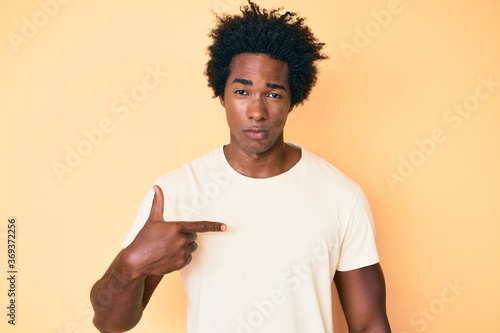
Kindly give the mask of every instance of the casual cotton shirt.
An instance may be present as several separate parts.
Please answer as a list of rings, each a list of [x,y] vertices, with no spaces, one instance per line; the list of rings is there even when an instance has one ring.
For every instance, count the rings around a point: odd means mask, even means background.
[[[278,332],[296,333],[311,332],[333,332],[331,304],[331,286],[335,271],[347,271],[374,264],[379,261],[375,243],[372,217],[366,197],[360,187],[331,164],[301,148],[301,158],[290,170],[277,176],[266,178],[252,178],[239,174],[227,162],[222,147],[158,178],[156,182],[163,190],[165,197],[164,221],[216,221],[225,223],[228,228],[225,232],[198,233],[198,248],[190,264],[180,270],[188,299],[188,333],[233,332],[237,333]],[[141,205],[135,223],[122,246],[128,246],[148,219],[154,192],[150,190]]]

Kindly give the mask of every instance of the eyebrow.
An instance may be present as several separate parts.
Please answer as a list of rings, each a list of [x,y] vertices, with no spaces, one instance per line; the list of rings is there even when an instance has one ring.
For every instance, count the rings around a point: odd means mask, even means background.
[[[235,78],[232,83],[239,83],[245,85],[249,85],[249,86],[253,85],[253,82],[250,80],[238,78]],[[274,83],[266,83],[266,87],[274,89],[281,89],[285,91],[287,91],[287,89],[282,85]]]

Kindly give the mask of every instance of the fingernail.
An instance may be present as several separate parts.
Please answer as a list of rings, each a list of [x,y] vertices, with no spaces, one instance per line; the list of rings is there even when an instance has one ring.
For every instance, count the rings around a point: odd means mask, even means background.
[[[221,231],[225,231],[227,228],[227,226],[223,224],[224,225],[221,225],[220,229]]]

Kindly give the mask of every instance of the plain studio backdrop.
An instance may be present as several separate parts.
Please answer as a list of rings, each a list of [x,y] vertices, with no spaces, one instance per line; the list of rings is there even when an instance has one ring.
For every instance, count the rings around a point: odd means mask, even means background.
[[[223,109],[208,87],[203,72],[207,60],[208,32],[216,23],[212,12],[236,12],[243,1],[224,0],[174,1],[23,0],[2,2],[0,13],[1,54],[0,69],[0,204],[0,266],[7,278],[7,219],[16,217],[16,298],[9,297],[10,281],[3,277],[0,282],[1,332],[94,333],[88,292],[113,259],[133,221],[140,202],[157,177],[229,141]],[[280,7],[299,12],[325,46],[330,59],[321,63],[319,80],[307,102],[293,110],[284,133],[286,141],[297,143],[331,162],[364,187],[372,207],[377,231],[377,242],[386,279],[388,312],[394,333],[495,333],[500,331],[498,292],[500,252],[500,158],[499,141],[500,82],[499,3],[495,1],[415,1],[405,0],[335,1],[261,0],[263,7]],[[177,272],[164,278],[140,323],[132,332],[185,333],[185,295]],[[341,311],[336,303],[337,332],[347,333]],[[10,299],[15,299],[16,326],[8,324]]]

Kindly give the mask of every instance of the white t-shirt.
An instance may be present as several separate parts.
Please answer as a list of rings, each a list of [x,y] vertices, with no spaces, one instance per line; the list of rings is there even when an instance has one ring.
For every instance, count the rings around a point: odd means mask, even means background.
[[[156,183],[163,189],[165,197],[165,221],[193,221],[202,220],[224,222],[228,228],[225,232],[198,233],[197,249],[190,264],[181,269],[181,275],[188,297],[188,333],[250,333],[265,332],[310,333],[333,332],[331,304],[331,284],[336,270],[346,271],[374,264],[379,261],[374,238],[374,228],[369,205],[360,187],[329,163],[301,148],[302,156],[298,163],[285,173],[269,178],[259,179],[242,176],[227,163],[222,147],[191,162],[172,172],[158,178]],[[135,223],[123,244],[124,248],[131,243],[149,216],[153,195],[150,189],[140,208]]]

